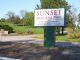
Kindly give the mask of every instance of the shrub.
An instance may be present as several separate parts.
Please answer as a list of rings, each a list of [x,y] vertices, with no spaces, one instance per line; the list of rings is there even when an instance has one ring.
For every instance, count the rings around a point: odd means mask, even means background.
[[[72,28],[66,28],[66,31],[69,33],[73,33],[74,32]]]
[[[76,33],[74,32],[72,33],[68,33],[68,38],[71,39],[77,38]]]
[[[77,32],[76,34],[77,38],[80,38],[80,32]]]
[[[27,32],[27,34],[33,34],[32,30],[30,28]]]
[[[2,28],[3,29],[8,31],[9,33],[13,33],[14,32],[12,27],[11,27],[8,25],[3,25]]]
[[[23,34],[23,32],[19,30],[14,31],[18,34]]]
[[[1,24],[0,26],[0,30],[2,28]]]
[[[73,35],[72,33],[68,33],[68,35],[67,35],[69,39],[72,39]]]

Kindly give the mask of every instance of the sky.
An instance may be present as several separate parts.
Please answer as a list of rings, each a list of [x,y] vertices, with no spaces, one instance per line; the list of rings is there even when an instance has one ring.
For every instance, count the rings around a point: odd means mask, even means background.
[[[6,14],[10,11],[15,12],[16,15],[19,15],[21,10],[32,11],[35,9],[36,5],[40,3],[40,1],[38,0],[0,0],[0,18],[5,17],[6,17]]]
[[[0,0],[0,18],[6,17],[7,12],[12,11],[13,13],[14,11],[16,15],[20,15],[20,11],[22,10],[29,11],[34,11],[35,8],[37,4],[40,4],[40,0]],[[76,8],[74,9],[78,12],[76,13],[79,13],[80,7],[80,0],[67,0],[68,3],[74,8]]]
[[[70,6],[71,4],[72,10],[73,8],[76,13],[80,13],[80,0],[66,0],[69,4]]]

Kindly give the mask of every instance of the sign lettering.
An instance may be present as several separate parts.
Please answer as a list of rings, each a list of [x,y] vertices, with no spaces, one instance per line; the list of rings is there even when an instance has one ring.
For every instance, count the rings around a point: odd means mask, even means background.
[[[58,9],[45,9],[35,10],[35,20],[34,23],[35,21],[35,26],[64,26],[64,17],[65,9],[64,8],[60,8]]]

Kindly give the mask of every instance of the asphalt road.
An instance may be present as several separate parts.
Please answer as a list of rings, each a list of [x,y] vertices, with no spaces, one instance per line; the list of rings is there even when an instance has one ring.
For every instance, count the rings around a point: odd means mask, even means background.
[[[0,36],[0,41],[3,42],[20,42],[18,41],[31,43],[38,44],[43,44],[44,42],[44,40],[39,40],[37,39],[36,41],[36,38],[33,38],[38,35],[24,35],[20,36]],[[58,46],[80,46],[80,44],[76,42],[77,43],[67,42],[56,42],[55,45]],[[41,35],[42,35],[42,34],[41,33]],[[40,36],[40,35],[39,34],[39,36]]]

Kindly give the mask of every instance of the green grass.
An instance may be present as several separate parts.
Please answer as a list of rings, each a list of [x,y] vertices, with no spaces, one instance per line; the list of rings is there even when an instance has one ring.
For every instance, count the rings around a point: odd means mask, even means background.
[[[56,36],[56,41],[61,42],[79,42],[80,44],[80,39],[70,39],[66,36],[68,35],[63,35],[65,36]],[[39,39],[44,40],[44,37],[42,36],[37,36],[33,37]]]
[[[80,44],[80,39],[70,39],[66,36],[68,35],[63,35],[65,36],[56,36],[56,40],[59,41],[71,42],[79,42]]]
[[[43,34],[44,32],[43,28],[31,28],[34,35],[35,34]]]
[[[34,33],[32,34],[43,34],[44,32],[43,28],[41,27],[37,28],[33,28],[28,26],[18,26],[18,25],[6,22],[3,22],[0,24],[5,25],[10,25],[8,26],[12,27],[14,32],[18,31],[24,33],[28,31],[29,30],[30,30]]]
[[[59,35],[61,36],[56,36],[56,40],[59,41],[67,41],[65,42],[69,41],[66,35],[63,36]]]
[[[34,28],[26,26],[13,26],[11,27],[15,30],[13,31],[17,31],[24,32],[22,33],[29,31],[30,29],[33,33],[34,34],[43,34],[44,33],[43,28]]]
[[[34,34],[43,34],[44,30],[43,32],[43,28],[33,28],[25,26],[15,26],[13,27],[14,31],[18,31],[23,32],[23,33],[29,31],[30,29],[33,33]]]

